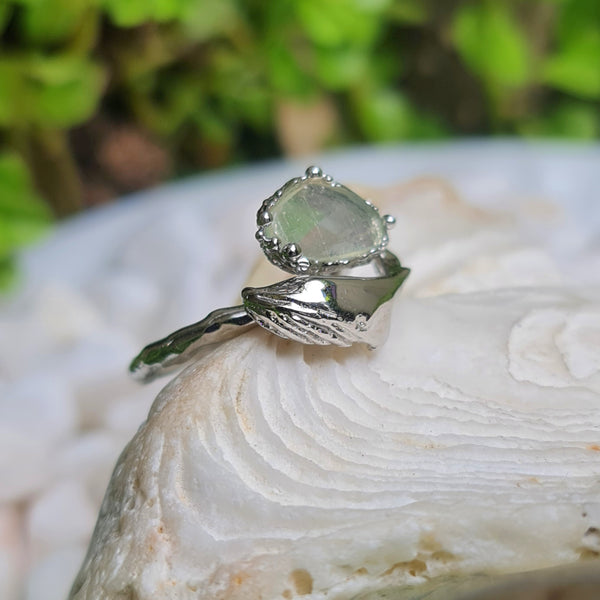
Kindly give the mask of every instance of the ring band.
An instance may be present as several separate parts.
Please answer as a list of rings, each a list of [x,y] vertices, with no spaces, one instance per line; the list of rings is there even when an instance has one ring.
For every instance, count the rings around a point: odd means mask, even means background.
[[[263,203],[257,215],[257,238],[267,258],[280,268],[295,275],[291,278],[268,286],[256,288],[248,287],[242,290],[243,305],[214,310],[201,321],[178,330],[164,338],[145,347],[132,362],[128,370],[136,380],[148,382],[171,371],[252,327],[258,325],[281,337],[304,344],[348,346],[363,342],[373,349],[387,340],[391,311],[391,300],[410,272],[386,247],[388,240],[387,231],[396,221],[388,215],[380,216],[376,207],[323,173],[318,167],[309,167],[303,176],[289,181]],[[370,277],[343,275],[339,272],[368,263],[376,269],[376,276]]]

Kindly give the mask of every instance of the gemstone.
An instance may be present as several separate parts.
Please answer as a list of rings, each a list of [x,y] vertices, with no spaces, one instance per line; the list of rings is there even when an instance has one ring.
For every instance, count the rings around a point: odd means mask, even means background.
[[[342,185],[334,185],[321,177],[313,177],[286,186],[278,199],[269,209],[271,220],[263,228],[264,238],[277,238],[281,249],[291,243],[299,246],[303,256],[313,263],[337,263],[357,260],[382,246],[386,238],[386,223],[375,208],[355,193]]]

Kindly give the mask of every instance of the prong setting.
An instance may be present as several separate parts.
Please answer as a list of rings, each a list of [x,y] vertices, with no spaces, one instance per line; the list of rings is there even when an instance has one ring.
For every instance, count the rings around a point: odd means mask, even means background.
[[[292,242],[287,244],[282,250],[282,254],[291,262],[297,262],[301,256],[302,252],[300,246]]]
[[[307,272],[311,265],[309,260],[305,257],[300,257],[300,258],[296,260],[296,263],[299,271],[303,273]]]
[[[316,166],[309,166],[303,176],[291,179],[277,190],[263,202],[257,214],[257,229],[256,237],[269,261],[283,270],[297,274],[321,274],[334,273],[343,268],[351,268],[368,262],[384,250],[388,242],[388,235],[381,236],[378,244],[369,248],[361,255],[328,261],[309,258],[304,254],[297,243],[291,243],[282,244],[275,234],[277,230],[274,220],[274,208],[288,190],[309,180],[320,180],[324,185],[353,193]],[[378,217],[383,223],[384,231],[390,228],[393,224],[388,219],[388,215]],[[378,209],[369,199],[360,198],[364,203],[372,209],[375,214],[379,213]]]
[[[396,224],[396,218],[389,214],[387,214],[383,216],[383,218],[386,224],[387,229],[389,230],[393,228]]]
[[[272,218],[270,213],[266,209],[260,211],[257,216],[257,223],[259,226],[264,225],[271,222]]]
[[[321,177],[323,176],[323,172],[321,168],[317,166],[310,166],[306,169],[305,173],[305,177]]]

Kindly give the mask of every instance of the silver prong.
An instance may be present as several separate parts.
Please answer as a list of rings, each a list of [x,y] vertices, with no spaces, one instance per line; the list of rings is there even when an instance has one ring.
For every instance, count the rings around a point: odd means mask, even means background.
[[[316,166],[310,166],[306,169],[305,173],[307,177],[322,177],[323,173],[322,169],[320,167]]]
[[[300,246],[292,242],[287,244],[282,250],[282,252],[290,261],[295,262],[300,256],[302,252]]]
[[[387,214],[383,216],[383,218],[386,224],[387,229],[391,229],[395,226],[396,222],[396,218],[389,214]]]
[[[302,271],[307,271],[310,266],[310,262],[307,258],[303,257],[302,257],[298,259],[296,264],[299,270]]]
[[[267,223],[271,222],[272,218],[270,213],[266,210],[262,210],[257,216],[257,224],[260,226],[266,225]]]

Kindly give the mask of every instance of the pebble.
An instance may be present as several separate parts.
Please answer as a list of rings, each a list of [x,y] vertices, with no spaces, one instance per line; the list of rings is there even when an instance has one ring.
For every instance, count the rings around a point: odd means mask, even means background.
[[[52,444],[71,435],[78,426],[77,409],[73,395],[64,379],[52,373],[48,373],[26,378],[22,378],[2,386],[0,398],[0,428],[8,430],[23,437],[31,438],[40,443]],[[36,418],[32,419],[33,414]]]
[[[74,435],[78,425],[77,409],[74,398],[68,387],[57,376],[40,374],[36,377],[20,379],[12,383],[1,385],[0,393],[0,501],[19,501],[44,486],[53,471],[52,452],[60,441]]]
[[[81,435],[70,440],[61,448],[56,457],[56,463],[57,477],[65,478],[69,477],[83,484],[95,507],[99,507],[111,474],[120,453],[127,439],[111,432],[101,429],[81,433]]]
[[[48,445],[16,432],[0,428],[0,503],[7,502],[21,502],[33,493],[43,488],[53,477],[54,468],[49,451]]]
[[[93,332],[102,330],[105,324],[100,314],[83,292],[60,283],[52,283],[42,287],[32,295],[24,294],[22,298],[17,298],[0,317],[0,340],[9,340],[11,343],[0,343],[0,374],[5,373],[13,377],[26,377],[38,369],[43,369],[49,356],[77,341],[84,339]]]
[[[135,382],[131,381],[127,374],[127,365],[139,348],[128,335],[117,330],[107,328],[103,331],[95,332],[84,339],[56,351],[47,361],[44,368],[68,383],[76,400],[82,427],[91,428],[100,425],[107,403],[115,401],[137,389]]]
[[[120,271],[107,273],[92,285],[90,290],[101,312],[112,326],[141,336],[147,328],[149,322],[156,319],[159,312],[162,298],[158,285],[147,278],[142,277],[133,270],[121,269]]]
[[[64,600],[68,595],[73,580],[84,558],[86,549],[85,545],[74,545],[57,550],[35,563],[29,572],[26,582],[24,600]]]
[[[26,518],[26,526],[29,550],[34,558],[42,558],[55,549],[78,545],[85,545],[88,541],[96,519],[97,508],[91,500],[82,482],[73,479],[59,481],[54,483],[36,498],[32,503]]]
[[[48,284],[39,294],[34,309],[34,318],[40,322],[44,333],[50,337],[58,345],[82,339],[92,333],[102,328],[103,320],[101,315],[84,295],[73,288],[58,284]]]
[[[154,382],[149,386],[140,387],[125,398],[120,401],[109,406],[105,412],[104,417],[103,424],[111,431],[123,433],[130,437],[133,435],[141,423],[145,421],[153,400],[164,385],[164,381],[159,380]]]
[[[19,584],[22,577],[25,565],[25,550],[21,534],[19,509],[11,505],[0,505],[0,599],[11,600],[18,597]]]

